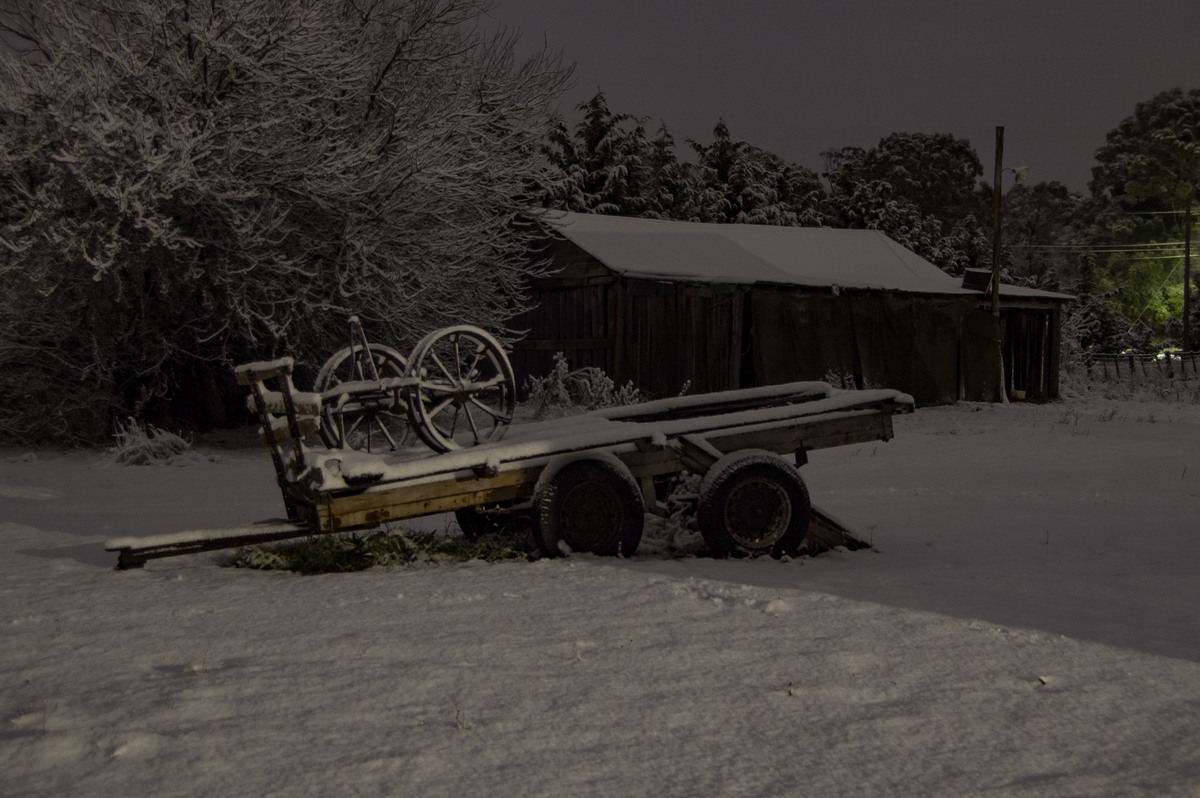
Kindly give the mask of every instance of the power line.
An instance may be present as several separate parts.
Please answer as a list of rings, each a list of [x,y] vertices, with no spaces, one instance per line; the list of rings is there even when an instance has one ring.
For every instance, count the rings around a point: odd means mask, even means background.
[[[1184,255],[1181,253],[1177,255],[1158,255],[1140,256],[1136,259],[1143,261],[1148,260],[1180,260]],[[1107,253],[1111,255],[1115,253]]]
[[[1077,251],[1127,251],[1150,250],[1160,250],[1173,247],[1183,248],[1185,242],[1181,241],[1101,245],[1061,245],[1039,244],[1009,244],[1010,248],[1051,249]]]
[[[1185,257],[1187,252],[1180,243],[1169,242],[1161,244],[1152,244],[1113,246],[1059,245],[1040,245],[1018,244],[1008,245],[1012,250],[1056,253],[1065,255],[1090,253],[1099,255],[1130,256],[1140,260],[1177,259]]]

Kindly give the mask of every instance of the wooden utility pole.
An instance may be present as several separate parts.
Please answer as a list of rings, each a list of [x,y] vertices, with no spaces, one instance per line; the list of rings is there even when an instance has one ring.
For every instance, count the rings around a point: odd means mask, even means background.
[[[1184,246],[1184,286],[1183,309],[1183,331],[1182,350],[1186,352],[1193,351],[1191,335],[1191,251],[1192,207],[1192,197],[1189,197],[1188,204],[1185,215]]]
[[[1000,286],[1001,225],[1002,206],[1001,185],[1003,170],[1002,166],[1004,139],[1004,126],[996,126],[995,165],[993,191],[993,241],[991,286],[993,315],[999,318],[1000,312],[999,292]]]
[[[1004,337],[999,298],[1000,284],[1001,228],[1002,205],[1001,186],[1003,171],[1003,154],[1004,132],[1003,126],[996,126],[995,163],[993,194],[993,241],[991,286],[992,300],[992,312],[994,317],[996,341],[996,352],[998,359],[997,387],[996,391],[997,401],[1008,404],[1008,396],[1005,381],[1004,358]]]

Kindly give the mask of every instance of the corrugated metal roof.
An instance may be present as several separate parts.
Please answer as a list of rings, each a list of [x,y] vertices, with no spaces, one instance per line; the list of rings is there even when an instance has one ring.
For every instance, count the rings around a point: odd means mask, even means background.
[[[767,283],[836,289],[872,289],[948,295],[980,294],[961,287],[961,280],[945,273],[941,269],[877,231],[824,228],[682,222],[566,212],[551,212],[545,219],[556,230],[616,273],[639,277],[746,284]],[[1067,295],[1004,284],[1000,294],[1026,298],[1070,299]]]

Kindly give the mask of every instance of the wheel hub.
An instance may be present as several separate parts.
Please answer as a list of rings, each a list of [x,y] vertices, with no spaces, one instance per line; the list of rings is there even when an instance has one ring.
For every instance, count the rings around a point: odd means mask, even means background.
[[[778,485],[768,480],[759,478],[748,478],[732,489],[724,508],[724,522],[729,534],[740,543],[751,549],[761,549],[771,546],[785,534],[791,521],[792,511],[791,502],[786,492]]]
[[[564,539],[574,550],[593,551],[602,549],[621,536],[623,522],[619,497],[606,485],[600,482],[584,482],[573,487],[563,498],[564,507],[570,507],[570,512],[565,514]]]

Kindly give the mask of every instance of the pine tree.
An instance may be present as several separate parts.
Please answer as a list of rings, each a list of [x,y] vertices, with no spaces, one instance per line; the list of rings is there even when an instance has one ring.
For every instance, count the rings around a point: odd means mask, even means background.
[[[791,226],[822,224],[824,219],[819,208],[825,196],[819,180],[813,171],[786,162],[778,156],[743,141],[733,140],[724,120],[719,120],[713,131],[713,142],[707,145],[689,141],[697,156],[695,171],[700,220],[710,222],[764,224]]]
[[[577,107],[583,116],[572,131],[560,117],[553,124],[544,153],[556,172],[542,191],[542,203],[548,207],[581,212],[637,216],[645,214],[650,210],[650,201],[645,194],[649,181],[651,148],[646,139],[644,123],[631,115],[612,112],[602,91]]]

